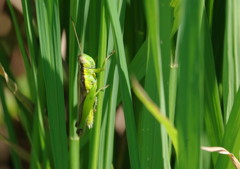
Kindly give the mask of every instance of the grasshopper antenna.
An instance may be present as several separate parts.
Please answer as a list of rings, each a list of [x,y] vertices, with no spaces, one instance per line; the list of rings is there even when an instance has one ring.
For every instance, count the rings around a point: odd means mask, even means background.
[[[75,25],[72,18],[71,19],[74,31],[77,41],[80,51],[80,54],[82,54],[82,49],[78,38],[76,30]]]

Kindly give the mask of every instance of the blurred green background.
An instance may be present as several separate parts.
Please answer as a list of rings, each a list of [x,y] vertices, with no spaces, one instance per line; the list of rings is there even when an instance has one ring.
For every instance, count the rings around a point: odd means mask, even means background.
[[[61,0],[50,1],[45,0],[0,0],[0,142],[0,168],[69,169],[120,169],[124,168],[139,169],[229,169],[238,168],[238,161],[234,164],[229,156],[201,150],[201,146],[218,147],[223,147],[238,158],[240,147],[240,93],[239,89],[240,79],[240,1],[188,0],[74,0],[67,1]],[[75,124],[79,113],[78,107],[79,103],[78,96],[80,85],[78,56],[80,52],[73,29],[72,22],[76,25],[77,35],[84,53],[88,54],[95,60],[97,68],[101,68],[106,63],[104,71],[97,73],[97,84],[98,88],[109,85],[107,89],[97,95],[97,105],[92,129],[87,129],[83,135],[77,136]],[[112,51],[116,51],[107,61],[106,58]]]

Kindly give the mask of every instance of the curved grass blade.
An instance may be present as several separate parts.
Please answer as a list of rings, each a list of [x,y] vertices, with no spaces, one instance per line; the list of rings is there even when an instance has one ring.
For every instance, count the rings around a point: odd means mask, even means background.
[[[154,117],[157,121],[165,127],[168,134],[173,143],[173,145],[177,154],[179,153],[178,150],[178,133],[176,129],[172,123],[167,119],[167,117],[162,114],[159,109],[156,105],[149,97],[147,94],[140,85],[137,81],[137,80],[133,78],[132,81],[134,93],[136,94],[138,98],[145,106]]]
[[[240,169],[240,164],[237,158],[231,153],[224,148],[222,147],[203,147],[205,146],[201,147],[201,149],[209,152],[218,152],[220,154],[228,155],[234,165],[236,169]]]
[[[203,15],[204,1],[182,0],[181,6],[183,14],[182,15],[181,26],[179,29],[178,34],[176,56],[177,54],[179,59],[178,78],[178,87],[176,112],[176,126],[178,131],[179,147],[179,153],[182,153],[179,157],[178,164],[179,169],[184,169],[188,168],[195,169],[199,169],[200,165],[200,148],[202,125],[203,112],[204,108],[203,105],[204,101],[203,96],[203,83],[204,71],[201,70],[204,68],[203,41],[203,37],[200,33],[201,31],[201,27],[203,23],[202,19]],[[191,156],[191,160],[189,159]]]
[[[225,128],[225,130],[221,146],[236,155],[239,154],[240,146],[239,142],[240,138],[240,134],[239,130],[240,126],[240,91],[239,89],[235,97],[233,106],[231,111],[230,114],[228,122]],[[228,169],[232,168],[231,162],[226,160],[228,159],[221,157],[223,156],[218,156],[218,157],[215,169],[216,168],[221,168]]]
[[[161,136],[162,132],[161,131],[161,125],[149,112],[144,106],[139,106],[142,104],[140,103],[138,107],[144,107],[139,110],[141,110],[139,114],[139,148],[141,167],[144,168],[157,168],[162,169],[166,167],[163,165],[168,165],[169,168],[171,164],[167,162],[169,158],[166,160],[164,160],[163,150],[162,146],[165,144],[165,147],[168,148],[168,147],[163,140]],[[156,76],[153,57],[152,56],[152,51],[150,47],[149,40],[148,43],[148,49],[145,49],[148,51],[146,56],[147,56],[145,75],[144,82],[144,89],[149,96],[158,106],[159,108],[159,101],[160,97],[156,92],[157,84],[156,80]]]

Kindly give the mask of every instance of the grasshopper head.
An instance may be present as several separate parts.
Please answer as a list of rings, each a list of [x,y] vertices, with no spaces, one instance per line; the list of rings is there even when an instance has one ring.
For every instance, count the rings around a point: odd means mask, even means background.
[[[95,60],[94,62],[93,58],[86,54],[82,54],[79,58],[80,63],[84,66],[82,67],[89,68],[95,68]]]

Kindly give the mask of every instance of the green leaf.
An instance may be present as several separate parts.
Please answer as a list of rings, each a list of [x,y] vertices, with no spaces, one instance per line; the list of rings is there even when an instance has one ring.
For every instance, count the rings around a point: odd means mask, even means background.
[[[226,126],[221,146],[228,150],[230,152],[238,156],[240,148],[239,139],[240,141],[240,134],[239,130],[240,124],[240,90],[238,90],[237,94],[236,94],[234,102],[229,118],[228,122]],[[216,164],[216,168],[232,169],[233,167],[233,165],[230,160],[221,156],[218,156],[218,159]]]
[[[175,150],[177,153],[178,155],[178,133],[176,129],[173,124],[169,121],[167,117],[161,113],[161,112],[154,102],[151,100],[147,94],[139,84],[136,80],[137,79],[133,79],[132,81],[133,85],[133,89],[134,91],[137,96],[145,106],[148,110],[154,117],[155,119],[165,127],[168,134],[170,138],[173,143]]]
[[[115,37],[115,41],[117,50],[117,62],[119,75],[120,89],[121,93],[121,97],[123,101],[124,113],[126,124],[126,128],[128,144],[130,159],[131,168],[134,169],[140,169],[139,156],[137,145],[136,134],[136,127],[132,103],[131,89],[130,84],[128,70],[127,66],[125,53],[124,49],[122,33],[118,15],[116,7],[111,0],[107,0],[106,2],[107,6],[107,11],[109,15]]]
[[[221,105],[221,103],[217,81],[213,52],[211,41],[210,32],[206,16],[206,12],[204,10],[203,24],[201,33],[205,35],[204,40],[205,52],[204,56],[205,65],[209,66],[205,66],[204,79],[204,90],[205,88],[204,97],[204,117],[206,128],[206,129],[210,143],[211,146],[216,146],[221,144],[222,139],[224,130],[222,114]],[[216,163],[216,157],[214,153],[214,160]]]
[[[182,0],[182,4],[181,9],[183,12],[183,16],[181,22],[181,26],[178,32],[177,48],[176,53],[179,57],[178,87],[177,101],[176,112],[176,124],[178,132],[179,144],[179,159],[178,168],[181,169],[191,168],[192,169],[199,169],[200,165],[200,144],[202,127],[203,109],[204,109],[203,104],[203,83],[204,71],[202,71],[204,67],[203,44],[203,39],[200,35],[201,25],[202,25],[203,9],[204,5],[203,1]]]
[[[238,6],[240,5],[239,1],[229,1],[227,2],[226,11],[226,25],[224,41],[224,53],[223,74],[223,92],[224,114],[224,122],[227,123],[232,108],[233,102],[234,104],[235,95],[240,85],[240,65],[239,67],[240,53],[239,46],[240,42],[239,37],[238,39],[240,33],[239,28],[240,30],[239,13]]]
[[[36,1],[37,17],[39,34],[41,57],[41,61],[43,65],[43,70],[44,80],[46,88],[47,106],[50,133],[50,138],[52,151],[54,162],[54,167],[58,168],[69,169],[69,157],[67,147],[67,137],[66,130],[64,101],[63,88],[63,81],[62,66],[60,48],[60,34],[59,11],[59,6],[58,1],[50,1],[52,2],[38,0]]]

